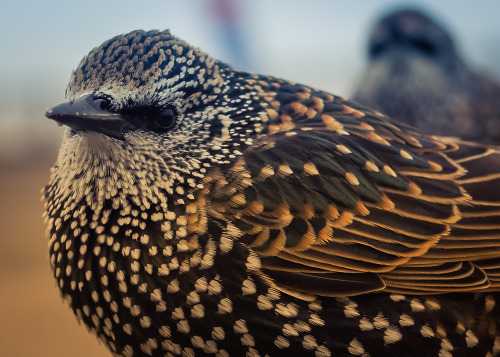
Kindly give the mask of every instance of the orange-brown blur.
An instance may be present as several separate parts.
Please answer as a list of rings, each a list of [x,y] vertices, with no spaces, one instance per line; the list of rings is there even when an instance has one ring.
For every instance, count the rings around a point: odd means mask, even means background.
[[[69,307],[63,302],[49,266],[47,243],[42,216],[43,204],[40,199],[40,189],[48,182],[49,169],[55,160],[56,150],[55,145],[34,157],[19,157],[16,163],[0,163],[0,344],[2,348],[1,355],[10,357],[47,356],[97,357],[110,355],[106,348],[92,335],[88,333],[85,327],[78,324]],[[54,123],[54,130],[58,129]]]

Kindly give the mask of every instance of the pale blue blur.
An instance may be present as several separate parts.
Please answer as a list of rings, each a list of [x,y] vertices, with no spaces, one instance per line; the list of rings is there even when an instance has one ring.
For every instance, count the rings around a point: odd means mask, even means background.
[[[392,8],[413,5],[428,11],[451,31],[465,59],[475,67],[500,77],[500,1],[412,1],[369,0],[347,1],[311,0],[306,1],[276,0],[231,0],[235,14],[234,33],[230,33],[212,7],[218,0],[110,1],[87,0],[83,2],[28,0],[1,4],[0,16],[0,160],[11,156],[13,152],[29,154],[38,148],[56,142],[62,131],[43,116],[45,108],[62,101],[67,81],[71,72],[88,51],[112,36],[136,29],[170,29],[172,33],[201,48],[213,56],[246,70],[269,74],[304,83],[345,96],[353,90],[364,66],[366,40],[371,26],[380,15]]]

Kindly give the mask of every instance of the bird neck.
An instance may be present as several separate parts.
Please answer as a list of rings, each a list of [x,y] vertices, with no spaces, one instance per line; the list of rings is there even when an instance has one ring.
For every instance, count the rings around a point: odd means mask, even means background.
[[[179,281],[190,281],[201,276],[194,271],[210,267],[220,243],[207,236],[198,235],[199,231],[205,230],[206,220],[203,200],[167,182],[168,173],[159,177],[165,177],[163,184],[156,176],[154,181],[142,174],[141,166],[135,168],[130,166],[139,165],[140,158],[120,158],[117,153],[125,152],[121,149],[111,153],[112,146],[102,147],[91,146],[81,138],[74,137],[66,141],[62,148],[56,165],[52,172],[51,180],[44,193],[46,201],[46,219],[48,224],[50,260],[55,277],[63,294],[69,301],[76,314],[80,313],[87,324],[93,327],[92,315],[96,313],[100,300],[110,298],[116,295],[128,296],[128,291],[153,291],[154,286],[147,286],[151,275],[162,276],[161,283],[167,291],[177,292]],[[74,301],[82,295],[93,298],[91,302]],[[166,309],[167,300],[163,300],[161,309]]]

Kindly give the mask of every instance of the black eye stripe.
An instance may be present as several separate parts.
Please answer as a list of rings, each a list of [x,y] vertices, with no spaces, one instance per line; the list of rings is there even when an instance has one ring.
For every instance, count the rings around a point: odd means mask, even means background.
[[[160,108],[152,107],[141,107],[129,108],[122,111],[123,116],[132,123],[137,126],[138,129],[145,129],[156,132],[165,132],[171,129],[176,123],[178,116],[178,111],[176,107],[172,105]]]
[[[410,42],[413,46],[413,47],[417,48],[423,52],[429,54],[429,55],[434,54],[438,51],[437,46],[429,40],[427,39],[414,39]]]

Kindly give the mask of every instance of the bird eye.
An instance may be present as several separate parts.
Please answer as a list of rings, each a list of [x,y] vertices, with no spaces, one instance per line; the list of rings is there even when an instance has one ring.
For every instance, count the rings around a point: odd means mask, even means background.
[[[418,49],[422,52],[428,55],[433,55],[437,53],[437,49],[435,45],[429,41],[424,39],[415,39],[411,42],[414,47]]]
[[[151,118],[155,129],[162,131],[170,130],[174,125],[178,116],[177,111],[173,106],[169,106],[158,113]]]
[[[94,99],[95,106],[100,109],[103,110],[109,110],[109,109],[111,106],[111,102],[109,98],[105,97],[98,97]]]
[[[373,58],[374,58],[381,54],[386,48],[387,47],[386,44],[382,43],[375,43],[377,44],[372,44],[369,49],[369,56]]]

